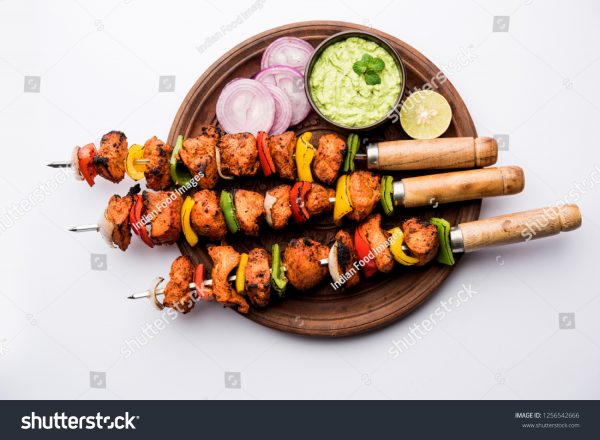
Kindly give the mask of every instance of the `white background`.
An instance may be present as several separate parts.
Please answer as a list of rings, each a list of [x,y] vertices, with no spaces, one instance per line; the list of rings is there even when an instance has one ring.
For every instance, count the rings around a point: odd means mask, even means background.
[[[176,247],[148,249],[137,239],[126,253],[106,248],[98,235],[67,233],[71,225],[95,222],[111,193],[127,191],[129,181],[116,186],[100,178],[92,190],[68,177],[0,232],[0,398],[206,398],[541,399],[600,398],[600,289],[598,285],[598,185],[589,184],[600,163],[598,132],[600,125],[600,6],[594,1],[413,1],[267,1],[254,15],[230,29],[201,54],[196,47],[235,19],[253,2],[187,1],[0,0],[0,137],[3,158],[0,162],[0,214],[6,220],[12,205],[29,199],[37,187],[60,179],[59,172],[44,165],[53,160],[68,159],[73,146],[96,141],[111,128],[125,131],[130,141],[140,143],[155,134],[164,139],[183,97],[202,72],[227,50],[251,36],[275,26],[305,20],[329,19],[367,24],[398,37],[417,48],[439,66],[449,66],[467,49],[476,59],[449,75],[469,108],[481,135],[509,134],[509,151],[502,152],[498,163],[522,165],[528,178],[524,194],[484,201],[482,217],[550,205],[566,197],[579,203],[585,220],[581,230],[549,239],[467,255],[432,299],[410,316],[376,333],[340,340],[319,340],[286,335],[260,326],[214,304],[204,304],[188,316],[178,318],[126,360],[120,350],[127,339],[141,338],[143,326],[161,315],[144,302],[126,300],[131,292],[145,289],[157,274],[167,275],[170,263],[178,254]],[[427,318],[441,302],[457,295],[463,283],[477,292],[396,360],[387,353],[392,341],[407,335],[411,326]],[[175,93],[157,93],[160,75],[176,75]],[[24,76],[41,76],[41,93],[24,93]],[[106,254],[108,271],[91,271],[91,253]],[[494,16],[510,16],[509,33],[492,32]],[[575,329],[559,330],[559,313],[575,313]],[[90,388],[90,371],[106,373],[106,389]],[[241,372],[241,389],[225,388],[225,372]]]

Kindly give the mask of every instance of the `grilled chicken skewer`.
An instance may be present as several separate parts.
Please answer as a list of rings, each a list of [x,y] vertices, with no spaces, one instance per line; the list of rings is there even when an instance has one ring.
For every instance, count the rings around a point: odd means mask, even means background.
[[[129,296],[128,299],[138,299],[147,298],[151,297],[152,293],[150,290],[141,292],[135,293]],[[203,287],[212,287],[212,279],[205,279],[202,284]],[[237,278],[237,275],[232,275],[227,278],[227,282],[235,282]],[[323,259],[318,261],[321,266],[328,266],[328,259]],[[164,288],[158,288],[155,293],[158,296],[164,295]],[[191,290],[196,290],[196,283],[191,283],[188,285]],[[287,271],[287,268],[283,267],[283,272]],[[407,249],[405,245],[403,249]]]
[[[497,142],[491,138],[442,138],[431,140],[401,140],[366,144],[366,154],[358,154],[359,140],[357,135],[351,134],[346,141],[333,132],[319,136],[317,147],[311,145],[312,133],[306,132],[297,137],[295,133],[290,131],[276,136],[268,136],[263,131],[255,137],[251,133],[223,134],[217,127],[205,126],[200,128],[198,136],[186,139],[179,135],[174,148],[154,136],[143,145],[133,145],[128,149],[127,137],[120,131],[112,131],[103,136],[98,149],[92,144],[75,148],[70,161],[53,162],[47,165],[55,168],[74,167],[77,179],[86,180],[91,187],[97,174],[114,183],[120,182],[126,173],[134,180],[147,179],[147,187],[156,190],[163,190],[173,186],[182,186],[190,177],[197,176],[200,188],[213,188],[220,177],[224,179],[255,176],[260,166],[265,176],[276,174],[282,179],[311,181],[315,179],[330,186],[340,173],[355,171],[355,161],[365,161],[370,170],[408,170],[469,168],[492,165],[497,161]]]
[[[416,207],[518,193],[524,188],[524,172],[518,167],[498,167],[407,178],[397,181],[386,180],[367,171],[358,171],[340,177],[335,191],[315,183],[299,182],[292,186],[283,184],[268,190],[264,196],[256,192],[241,189],[231,192],[223,191],[219,198],[215,191],[206,189],[199,191],[183,200],[177,192],[165,192],[137,194],[139,186],[124,197],[114,195],[109,201],[108,207],[98,225],[84,225],[70,228],[75,232],[101,231],[109,244],[115,243],[122,251],[127,248],[131,239],[130,227],[151,247],[155,244],[171,244],[178,240],[182,230],[191,247],[198,243],[198,235],[214,241],[224,240],[228,230],[234,234],[239,230],[248,235],[257,236],[263,217],[273,229],[281,229],[289,223],[291,217],[298,225],[313,217],[333,210],[333,219],[337,224],[344,217],[354,221],[362,221],[373,212],[379,201],[388,215],[397,207]],[[150,237],[145,229],[147,223],[151,226]],[[383,188],[382,181],[387,182]]]
[[[371,216],[357,227],[352,241],[350,234],[343,230],[338,231],[331,249],[316,241],[306,238],[292,240],[285,249],[282,261],[279,256],[279,248],[277,244],[273,246],[271,269],[269,269],[269,256],[263,248],[250,250],[250,257],[238,254],[231,246],[224,245],[209,247],[209,254],[213,260],[212,279],[204,279],[204,265],[198,265],[202,273],[201,277],[192,276],[193,266],[188,257],[183,256],[176,259],[171,268],[171,280],[164,289],[157,289],[163,278],[158,278],[150,290],[133,294],[130,299],[150,298],[157,308],[172,307],[184,312],[189,312],[197,301],[214,299],[227,306],[236,306],[239,312],[247,314],[249,307],[242,294],[246,294],[252,304],[262,307],[268,304],[271,285],[280,287],[282,272],[286,272],[289,283],[298,290],[309,290],[322,282],[326,275],[326,265],[333,280],[332,287],[352,287],[361,281],[357,271],[352,268],[359,267],[363,277],[370,277],[376,272],[390,273],[396,260],[399,264],[422,266],[436,258],[441,264],[454,264],[453,253],[471,252],[488,247],[517,243],[550,236],[576,229],[581,226],[581,215],[577,205],[562,205],[521,212],[459,224],[452,228],[442,219],[432,219],[428,221],[412,218],[403,222],[402,227],[386,231],[381,228],[381,215],[377,214]],[[162,294],[166,297],[163,304],[156,297]],[[236,275],[228,275],[237,267]],[[236,287],[235,291],[229,286],[233,282]]]

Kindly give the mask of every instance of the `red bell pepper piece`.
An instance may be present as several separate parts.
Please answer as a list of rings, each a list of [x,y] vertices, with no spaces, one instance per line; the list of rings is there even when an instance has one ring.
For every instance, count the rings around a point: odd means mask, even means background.
[[[143,213],[143,204],[142,195],[138,194],[133,195],[134,199],[133,205],[130,211],[130,224],[135,234],[138,235],[145,244],[152,248],[155,246],[148,234],[146,226],[142,221]]]
[[[94,144],[90,143],[80,148],[78,152],[79,168],[80,172],[82,176],[86,181],[90,187],[94,186],[94,180],[97,174],[97,171],[93,160],[96,153],[96,149]]]
[[[194,274],[193,281],[196,287],[196,297],[201,300],[209,300],[211,295],[210,294],[210,289],[206,289],[203,284],[205,277],[205,268],[203,264],[198,264],[195,269]]]
[[[308,220],[310,216],[305,204],[307,193],[311,190],[312,184],[308,182],[304,182],[296,182],[290,191],[290,205],[293,217],[296,222],[302,223]]]
[[[374,258],[370,258],[369,254],[371,250],[370,246],[367,241],[362,235],[358,227],[357,227],[355,231],[354,239],[354,243],[357,255],[359,261],[363,261],[365,264],[360,267],[365,277],[369,277],[375,274],[377,271]]]
[[[257,142],[258,154],[262,170],[265,177],[272,175],[276,170],[274,163],[268,148],[267,141],[268,134],[262,131],[257,134]]]

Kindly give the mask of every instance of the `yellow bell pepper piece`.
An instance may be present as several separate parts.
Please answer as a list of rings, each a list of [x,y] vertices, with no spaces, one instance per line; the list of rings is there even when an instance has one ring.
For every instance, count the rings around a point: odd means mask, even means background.
[[[192,246],[195,246],[198,242],[198,237],[192,228],[190,220],[191,212],[195,202],[191,196],[187,196],[182,206],[181,211],[181,217],[182,229],[187,242]]]
[[[298,173],[298,180],[306,182],[313,182],[313,179],[311,169],[311,164],[315,154],[315,148],[310,142],[312,138],[312,132],[305,132],[298,138],[296,148],[295,157]]]
[[[135,161],[143,158],[143,151],[144,147],[138,144],[134,144],[129,148],[127,156],[125,162],[125,166],[127,175],[132,179],[136,181],[140,180],[144,177],[144,173],[146,166],[145,164],[135,164]]]
[[[418,259],[410,256],[405,253],[402,248],[403,238],[403,234],[401,228],[396,227],[388,231],[392,236],[390,246],[390,250],[395,260],[399,263],[406,266],[410,266],[418,263]]]
[[[348,175],[343,175],[337,180],[335,201],[333,215],[335,223],[339,223],[343,216],[351,212],[353,208],[348,189]]]
[[[248,254],[242,253],[240,256],[240,261],[236,273],[236,277],[235,284],[236,292],[240,294],[244,292],[245,288],[245,269],[247,265],[248,261]]]

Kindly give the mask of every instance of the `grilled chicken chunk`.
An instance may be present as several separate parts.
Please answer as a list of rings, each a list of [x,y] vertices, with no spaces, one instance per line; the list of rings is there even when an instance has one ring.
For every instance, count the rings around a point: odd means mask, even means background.
[[[367,171],[357,171],[349,175],[349,194],[354,210],[345,216],[352,220],[361,221],[367,217],[373,210],[375,206],[380,200],[380,176]]]
[[[94,158],[94,164],[99,175],[112,182],[117,183],[124,179],[125,171],[125,161],[128,151],[128,145],[126,135],[119,131],[112,131],[103,135],[97,154]]]
[[[206,189],[197,191],[194,195],[194,205],[192,209],[190,218],[192,227],[197,234],[208,238],[214,241],[220,241],[226,238],[227,229],[224,216],[219,206],[219,201],[215,191]]]
[[[247,235],[254,236],[258,236],[259,228],[261,221],[265,214],[264,205],[264,197],[262,194],[252,191],[239,189],[234,191],[234,201],[236,217],[242,231]]]
[[[149,223],[151,227],[150,233],[150,237],[154,243],[158,245],[175,243],[179,238],[181,231],[181,214],[182,198],[177,192],[171,191],[153,192],[143,191],[142,196],[145,218],[149,219]]]
[[[143,152],[143,157],[150,160],[145,169],[144,173],[147,188],[158,191],[166,190],[172,183],[170,175],[169,162],[173,148],[162,141],[155,136],[145,142]]]
[[[266,212],[267,217],[271,215],[271,227],[276,230],[284,228],[287,225],[288,221],[292,214],[290,203],[290,194],[291,186],[284,184],[273,188],[266,193],[276,199],[271,208],[270,213]]]
[[[249,312],[249,306],[244,297],[238,294],[232,287],[227,279],[231,271],[238,266],[240,259],[240,254],[231,247],[225,245],[223,246],[210,246],[208,249],[209,254],[214,263],[211,275],[213,283],[213,295],[216,301],[226,306],[231,307],[237,306],[237,311],[244,314]]]
[[[199,178],[198,183],[199,187],[205,189],[209,189],[214,187],[218,179],[218,175],[216,163],[216,146],[220,136],[220,131],[216,128],[212,126],[206,126],[201,128],[201,132],[198,137],[185,139],[179,152],[179,156],[192,175],[192,177],[202,175],[203,177]]]
[[[296,136],[294,132],[289,131],[280,135],[274,136],[269,136],[267,142],[267,146],[271,155],[278,175],[284,179],[294,180],[296,177],[296,167],[294,155],[296,144]]]
[[[402,227],[404,238],[404,242],[410,251],[411,255],[420,261],[415,266],[423,266],[436,257],[439,248],[439,244],[436,226],[426,221],[419,219],[413,217],[403,222]]]
[[[343,285],[346,289],[352,287],[358,284],[360,280],[360,277],[354,265],[357,260],[357,255],[355,250],[352,236],[348,232],[341,230],[336,233],[335,239],[337,246],[337,260],[339,272],[341,274],[351,275]]]
[[[188,285],[193,281],[194,267],[188,256],[179,256],[171,265],[169,276],[169,280],[164,290],[164,298],[163,303],[165,307],[169,307],[185,314],[191,311],[195,305],[195,301],[192,293]]]
[[[221,166],[221,170],[224,175],[229,175],[238,177],[245,176],[255,176],[259,167],[257,143],[256,138],[250,133],[240,133],[236,134],[225,134],[219,139],[218,146],[220,152]]]
[[[105,218],[115,226],[112,233],[112,240],[123,252],[127,249],[131,240],[131,231],[129,219],[129,215],[133,204],[133,198],[129,193],[126,197],[121,197],[118,195],[113,195],[109,200]]]
[[[336,134],[325,134],[320,137],[315,158],[313,164],[313,171],[316,178],[320,181],[328,185],[332,185],[336,179],[340,168],[343,163],[347,147],[345,141]]]
[[[317,285],[324,279],[327,274],[327,266],[320,266],[320,260],[328,258],[329,248],[318,242],[308,238],[302,238],[300,239],[292,239],[287,246],[284,252],[283,258],[283,262],[287,270],[286,275],[291,285],[298,290],[307,290]]]
[[[248,262],[245,271],[245,290],[252,304],[256,306],[263,307],[268,304],[270,296],[270,272],[269,255],[265,249],[259,248],[253,248],[248,255]]]
[[[375,214],[370,216],[362,223],[358,227],[362,235],[368,243],[375,256],[375,264],[379,272],[387,273],[393,269],[394,264],[394,260],[390,250],[388,240],[389,234],[381,228],[381,214]]]
[[[306,196],[305,205],[308,212],[311,217],[325,213],[333,210],[333,204],[328,200],[331,198],[335,198],[335,190],[323,186],[315,183],[313,183]]]

